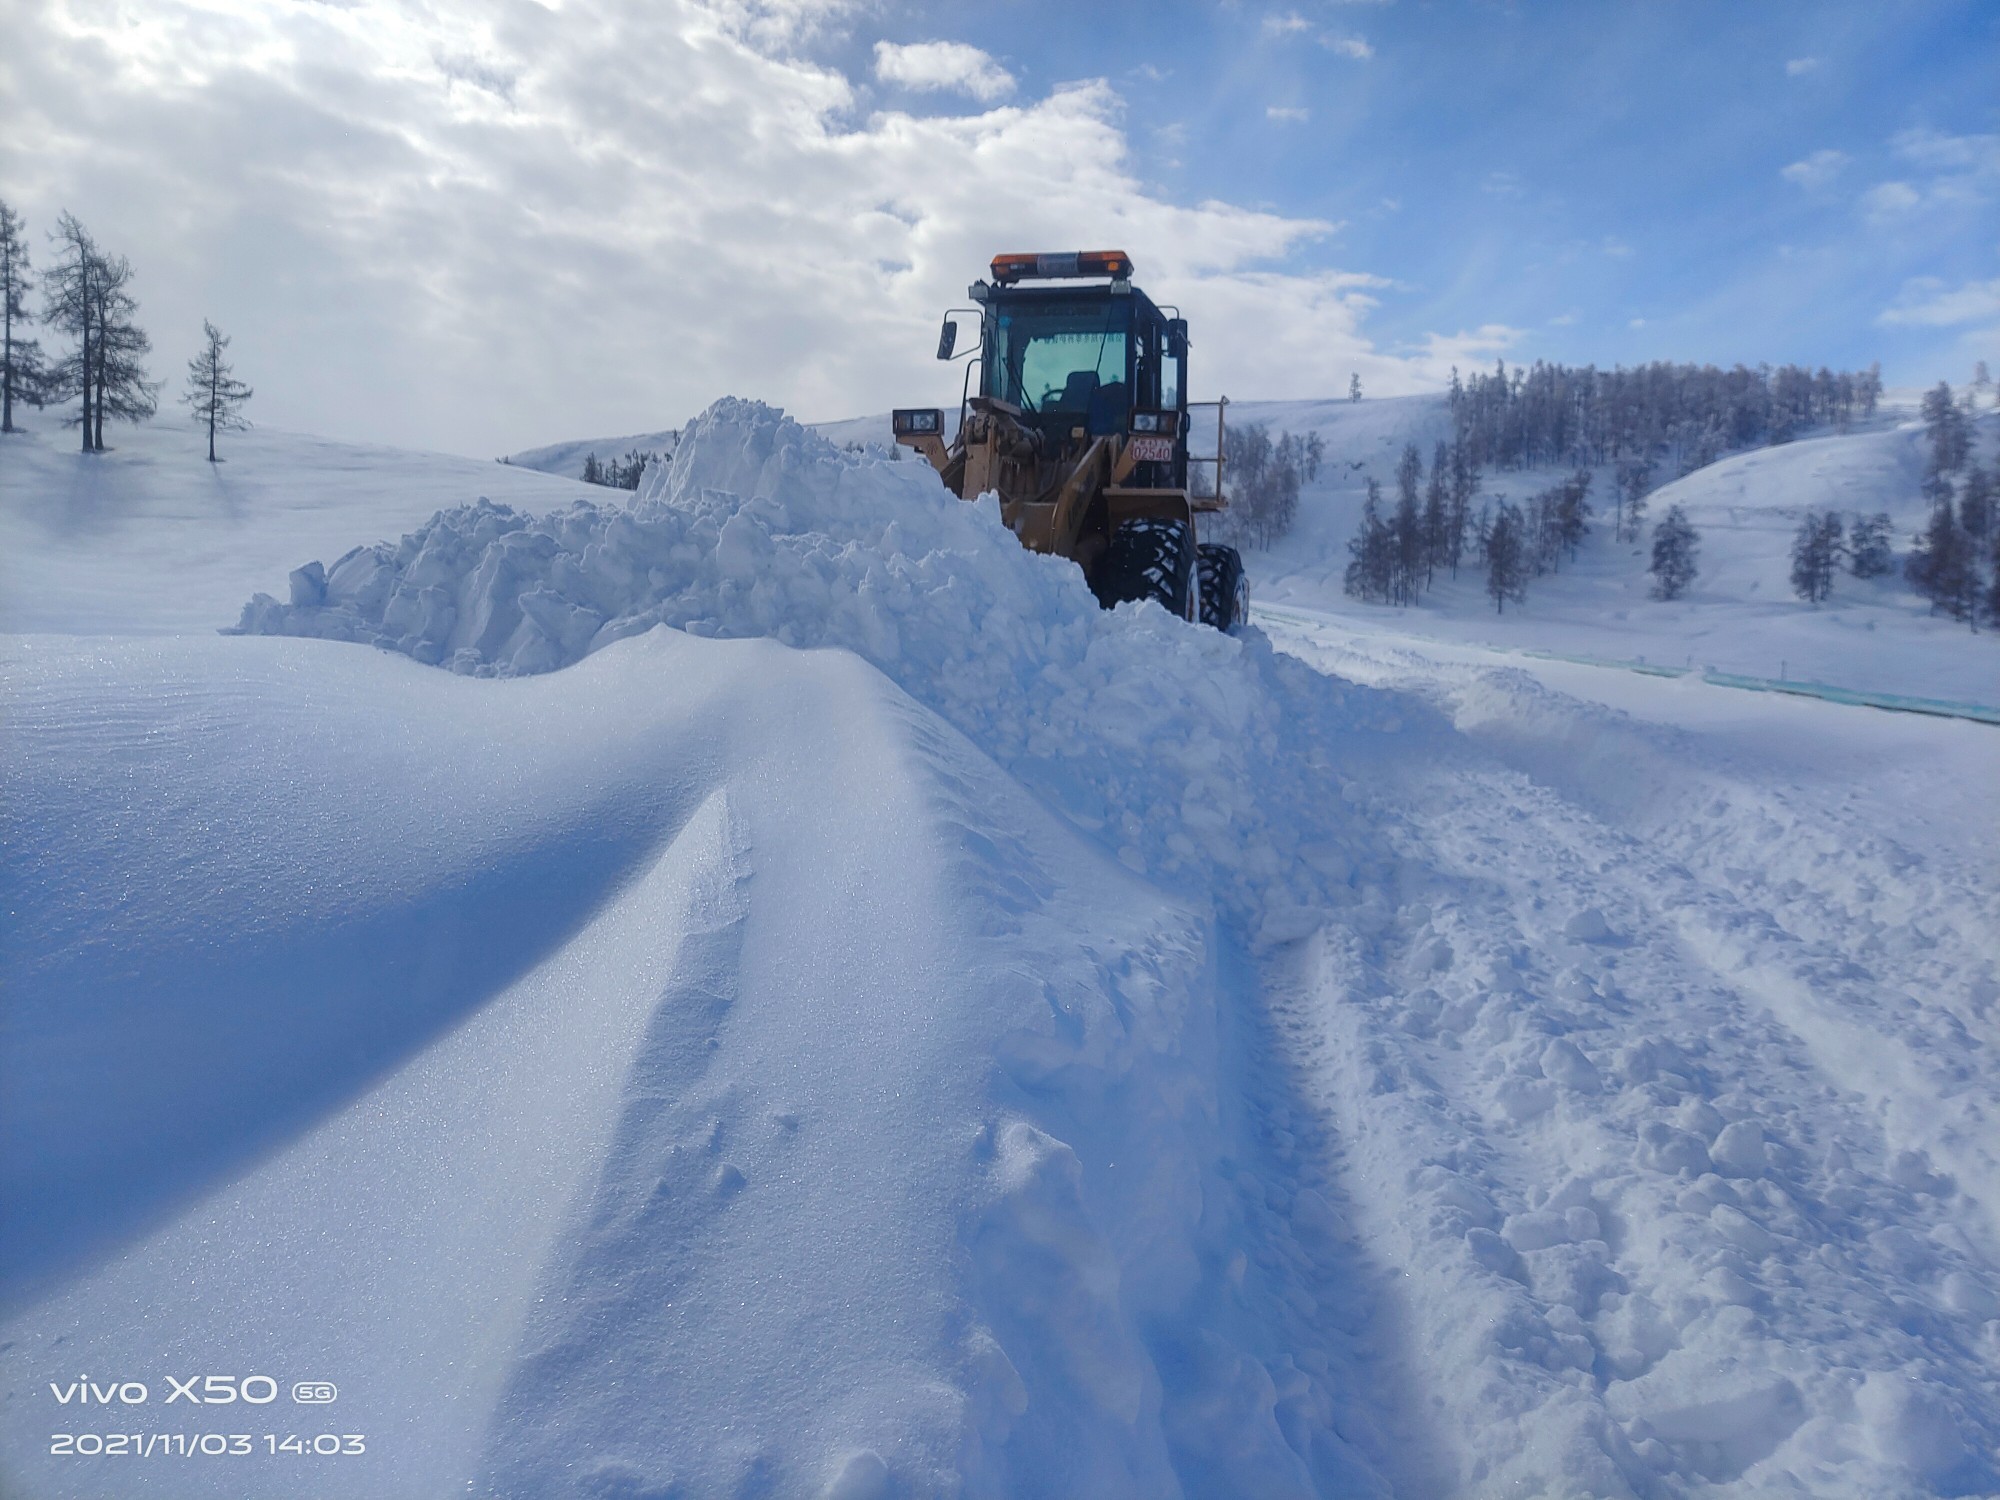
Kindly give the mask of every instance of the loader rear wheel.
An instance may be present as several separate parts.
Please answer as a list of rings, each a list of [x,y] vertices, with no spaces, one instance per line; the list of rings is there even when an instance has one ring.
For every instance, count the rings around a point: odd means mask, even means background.
[[[1198,549],[1197,564],[1201,622],[1226,632],[1247,622],[1248,610],[1247,582],[1240,554],[1235,548],[1216,544],[1202,544]]]
[[[1190,621],[1196,617],[1195,551],[1190,526],[1180,519],[1145,518],[1126,521],[1117,526],[1092,581],[1093,591],[1106,609],[1128,600],[1154,599],[1170,612]]]

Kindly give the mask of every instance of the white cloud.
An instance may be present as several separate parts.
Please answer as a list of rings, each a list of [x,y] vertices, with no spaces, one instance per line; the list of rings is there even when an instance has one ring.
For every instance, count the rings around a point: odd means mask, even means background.
[[[2000,279],[1968,282],[1957,288],[1947,289],[1936,278],[1916,278],[1906,284],[1895,305],[1880,314],[1877,321],[1883,325],[1898,326],[1951,327],[2000,319]]]
[[[741,37],[763,48],[786,48],[825,32],[833,23],[862,7],[864,0],[709,0],[706,9],[722,24]],[[326,4],[353,5],[366,0],[323,0]]]
[[[1294,11],[1282,14],[1266,15],[1261,22],[1261,31],[1268,36],[1284,36],[1305,32],[1311,29],[1312,23]]]
[[[1788,76],[1797,77],[1814,71],[1822,65],[1823,60],[1815,56],[1805,56],[1788,60],[1785,64],[1785,71]]]
[[[1780,174],[1783,178],[1810,190],[1826,187],[1838,177],[1851,160],[1845,153],[1832,149],[1822,149],[1781,169]]]
[[[1960,173],[1977,176],[2000,175],[2000,134],[1953,135],[1925,129],[1913,129],[1898,133],[1891,145],[1898,155],[1917,165],[1938,173]]]
[[[959,91],[983,102],[993,102],[1015,91],[1016,80],[988,54],[978,48],[959,42],[935,41],[901,45],[883,41],[875,43],[875,72],[880,79],[920,91]]]
[[[917,402],[956,402],[956,374],[929,359],[937,319],[998,250],[1121,246],[1135,255],[1141,283],[1195,320],[1195,389],[1296,396],[1338,392],[1356,367],[1374,391],[1419,390],[1442,376],[1430,354],[1381,351],[1364,327],[1380,284],[1365,276],[1266,270],[1338,227],[1221,202],[1174,203],[1133,173],[1120,96],[1100,80],[966,114],[864,113],[853,82],[789,51],[785,40],[836,14],[832,7],[569,0],[559,9],[471,0],[355,0],[343,7],[162,0],[114,12],[88,0],[52,0],[26,11],[9,38],[7,128],[0,132],[0,181],[37,234],[69,206],[111,250],[129,255],[157,375],[172,375],[210,317],[231,334],[238,373],[258,387],[256,417],[273,426],[488,454],[559,438],[674,426],[725,392],[762,397],[819,420]]]
[[[1491,322],[1469,332],[1463,330],[1451,335],[1431,334],[1426,337],[1420,354],[1412,362],[1436,379],[1440,375],[1447,375],[1452,367],[1480,362],[1502,353],[1520,340],[1525,330]]]
[[[1889,181],[1875,185],[1862,194],[1861,202],[1864,212],[1874,221],[1885,222],[1905,216],[1922,202],[1922,195],[1905,181]]]
[[[1927,214],[1945,214],[1989,207],[2000,187],[2000,134],[1953,135],[1926,129],[1901,131],[1890,143],[1895,155],[1914,169],[1907,178],[1877,184],[1861,196],[1861,207],[1868,218],[1879,225],[1906,219],[1921,210]]]
[[[1335,53],[1356,60],[1368,60],[1374,56],[1374,50],[1368,42],[1358,37],[1334,37],[1329,36],[1321,39],[1323,45]]]
[[[1307,108],[1273,106],[1267,107],[1266,114],[1268,119],[1279,122],[1302,123],[1310,119],[1310,112]]]

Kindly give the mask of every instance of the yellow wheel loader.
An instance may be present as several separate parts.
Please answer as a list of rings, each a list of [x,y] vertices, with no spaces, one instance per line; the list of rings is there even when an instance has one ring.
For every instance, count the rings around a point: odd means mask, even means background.
[[[996,255],[990,277],[969,288],[973,307],[948,311],[938,345],[939,360],[953,358],[960,313],[978,317],[980,339],[968,368],[957,433],[947,446],[940,408],[903,408],[892,413],[895,439],[927,457],[952,492],[968,502],[995,491],[1005,523],[1029,549],[1075,560],[1103,607],[1151,597],[1179,616],[1227,630],[1245,622],[1248,600],[1241,559],[1235,548],[1200,542],[1196,516],[1222,509],[1223,421],[1227,400],[1190,404],[1186,395],[1187,323],[1163,310],[1132,283],[1132,261],[1123,251]],[[1216,412],[1214,456],[1189,456],[1191,410],[1211,406]],[[1213,484],[1190,486],[1190,468],[1213,465]]]

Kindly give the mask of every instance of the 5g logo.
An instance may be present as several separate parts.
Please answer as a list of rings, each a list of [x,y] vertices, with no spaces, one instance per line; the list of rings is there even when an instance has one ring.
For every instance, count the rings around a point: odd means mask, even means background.
[[[298,1404],[324,1404],[334,1402],[337,1397],[337,1388],[333,1383],[327,1382],[306,1381],[296,1383],[292,1389],[292,1399]]]

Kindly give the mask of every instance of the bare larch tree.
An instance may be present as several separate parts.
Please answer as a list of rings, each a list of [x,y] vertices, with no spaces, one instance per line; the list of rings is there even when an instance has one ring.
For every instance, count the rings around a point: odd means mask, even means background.
[[[181,400],[189,406],[194,420],[207,426],[209,462],[218,462],[214,440],[218,430],[240,430],[250,425],[240,414],[241,407],[253,394],[252,388],[233,378],[233,371],[222,355],[231,341],[204,318],[205,345],[189,363],[187,383]]]

